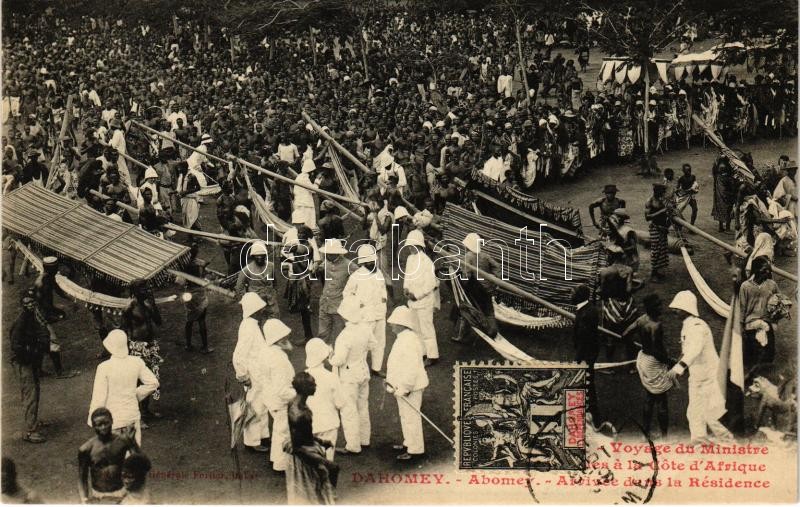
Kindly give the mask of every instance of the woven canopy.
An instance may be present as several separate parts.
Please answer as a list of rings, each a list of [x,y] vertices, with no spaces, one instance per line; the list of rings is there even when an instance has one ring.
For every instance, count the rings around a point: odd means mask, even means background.
[[[33,184],[28,184],[4,196],[2,204],[2,225],[7,231],[19,236],[44,250],[83,265],[93,271],[125,284],[137,279],[160,281],[166,275],[162,272],[181,263],[188,254],[189,248],[157,237],[144,231],[137,226],[113,220],[82,203],[54,193]]]

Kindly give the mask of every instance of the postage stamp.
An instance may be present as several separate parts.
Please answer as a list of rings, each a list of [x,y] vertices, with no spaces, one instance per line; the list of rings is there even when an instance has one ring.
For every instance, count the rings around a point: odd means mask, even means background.
[[[455,399],[456,411],[455,424],[457,469],[465,470],[582,470],[585,466],[586,456],[585,427],[587,377],[585,369],[577,365],[564,367],[547,364],[462,364],[455,366]]]

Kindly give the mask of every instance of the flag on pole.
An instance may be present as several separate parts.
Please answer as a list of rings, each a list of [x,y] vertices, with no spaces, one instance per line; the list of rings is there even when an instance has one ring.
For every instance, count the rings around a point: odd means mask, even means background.
[[[727,413],[725,417],[726,426],[734,432],[743,430],[744,416],[743,410],[744,400],[744,387],[745,381],[743,357],[743,346],[741,322],[741,310],[738,295],[736,291],[732,297],[730,306],[731,310],[725,325],[720,351],[720,360],[717,375],[719,385],[726,402]]]

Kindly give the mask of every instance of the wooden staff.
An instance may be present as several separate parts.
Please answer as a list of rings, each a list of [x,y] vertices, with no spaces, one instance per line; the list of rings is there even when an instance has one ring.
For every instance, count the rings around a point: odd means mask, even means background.
[[[166,229],[191,235],[203,237],[212,240],[245,243],[253,242],[259,240],[256,238],[249,238],[232,236],[216,233],[185,228],[172,223],[167,223],[162,226]],[[138,216],[139,212],[138,208],[134,207],[122,202],[116,201],[116,206],[130,213]],[[105,200],[111,200],[113,198],[96,190],[89,190],[89,193]],[[272,242],[264,241],[265,244],[276,246],[282,246],[281,242]]]
[[[748,254],[741,250],[728,244],[686,221],[679,217],[672,216],[672,220],[676,223],[686,228],[701,237],[734,254],[743,258],[747,258]],[[772,272],[780,276],[793,281],[797,282],[799,278],[795,275],[779,268],[772,266]]]
[[[171,269],[165,270],[172,275],[178,277],[183,278],[190,282],[218,293],[232,299],[237,299],[237,296],[235,292],[222,288],[203,278],[197,277],[186,273]]]
[[[144,169],[146,170],[152,167],[132,157],[127,154],[118,151],[118,154],[128,161],[135,165]],[[110,145],[102,140],[98,140],[99,144],[105,147],[110,147]]]
[[[373,174],[375,173],[371,170],[356,157],[347,150],[331,136],[326,132],[303,110],[302,115],[303,119],[311,125],[319,135],[329,142],[341,153],[358,167],[363,172],[366,174]]]
[[[366,205],[364,202],[316,188],[313,186],[298,182],[292,179],[277,173],[270,171],[245,160],[229,155],[228,154],[229,159],[236,161],[249,168],[278,180],[297,186],[318,194],[334,199],[338,201],[342,201],[362,207]]]
[[[131,123],[144,130],[174,143],[185,148],[203,155],[210,159],[218,161],[224,164],[229,163],[225,159],[197,149],[197,148],[178,140],[171,136],[162,133],[135,120],[131,120]]]

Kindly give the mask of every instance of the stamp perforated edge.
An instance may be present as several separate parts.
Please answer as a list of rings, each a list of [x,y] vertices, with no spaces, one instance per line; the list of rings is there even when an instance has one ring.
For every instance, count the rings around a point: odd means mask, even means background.
[[[507,368],[526,369],[534,368],[567,369],[589,369],[585,362],[561,362],[542,360],[538,360],[522,362],[494,360],[457,361],[454,365],[453,376],[454,389],[453,394],[453,404],[454,408],[453,421],[454,453],[453,457],[454,471],[459,474],[469,474],[479,470],[483,473],[501,473],[505,474],[522,473],[527,473],[526,469],[460,469],[459,464],[460,446],[461,438],[459,414],[461,409],[460,384],[460,370],[465,367]],[[592,380],[588,375],[586,379],[587,393],[588,398],[588,385]]]

